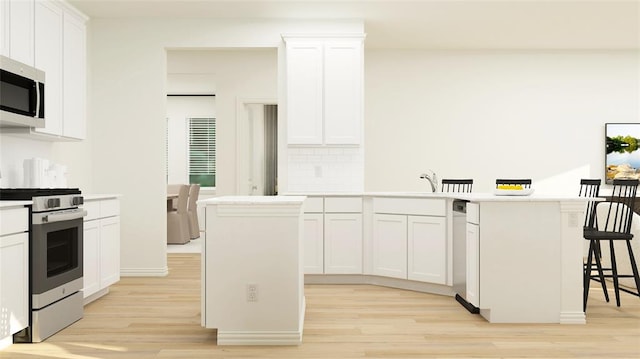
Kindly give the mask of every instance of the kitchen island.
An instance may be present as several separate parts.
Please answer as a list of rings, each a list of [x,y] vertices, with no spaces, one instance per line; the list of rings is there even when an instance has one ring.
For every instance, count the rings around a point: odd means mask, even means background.
[[[301,344],[305,309],[302,243],[302,206],[306,197],[296,196],[281,197],[237,196],[233,197],[219,197],[199,201],[198,205],[205,206],[205,216],[206,234],[202,252],[202,326],[217,329],[217,345],[296,345]]]

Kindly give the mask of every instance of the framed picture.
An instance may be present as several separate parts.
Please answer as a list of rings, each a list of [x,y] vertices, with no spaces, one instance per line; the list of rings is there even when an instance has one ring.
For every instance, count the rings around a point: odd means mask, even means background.
[[[640,179],[640,123],[605,123],[605,144],[606,148],[605,165],[605,183],[612,183],[613,179]]]

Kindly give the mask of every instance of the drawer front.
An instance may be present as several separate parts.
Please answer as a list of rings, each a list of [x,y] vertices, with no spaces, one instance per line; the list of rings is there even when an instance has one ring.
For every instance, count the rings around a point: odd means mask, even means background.
[[[14,208],[10,209],[6,209],[0,210],[0,235],[4,235],[16,233],[24,232],[29,230],[29,213],[27,208]]]
[[[110,200],[105,200],[100,202],[100,214],[102,218],[107,217],[118,216],[120,213],[120,209],[119,200],[117,199],[108,199]]]
[[[466,215],[467,217],[467,222],[474,224],[480,224],[479,211],[479,203],[467,203],[467,211]]]
[[[399,214],[416,215],[439,216],[446,216],[446,199],[428,199],[406,198],[391,198],[385,197],[383,198],[374,198],[373,203],[374,213]]]
[[[91,201],[89,202],[85,202],[82,207],[86,212],[87,210],[87,216],[84,217],[84,221],[94,220],[100,218],[100,201]]]
[[[321,197],[307,197],[304,203],[303,210],[303,212],[308,213],[321,213],[324,211],[324,207],[323,198]]]
[[[362,197],[326,197],[324,200],[324,208],[326,213],[362,213]]]

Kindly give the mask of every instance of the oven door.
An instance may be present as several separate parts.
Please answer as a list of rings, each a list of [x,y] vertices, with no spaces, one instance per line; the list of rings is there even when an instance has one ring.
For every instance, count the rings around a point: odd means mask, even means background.
[[[77,210],[56,212],[46,214],[34,212],[33,216],[31,250],[31,284],[32,304],[33,308],[40,308],[76,292],[82,288],[83,262],[83,217],[87,212],[78,208]]]

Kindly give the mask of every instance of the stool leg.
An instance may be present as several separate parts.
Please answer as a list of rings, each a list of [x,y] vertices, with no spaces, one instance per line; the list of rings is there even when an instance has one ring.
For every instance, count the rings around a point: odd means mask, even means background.
[[[609,240],[610,246],[611,268],[612,266],[612,276],[614,285],[616,301],[616,304],[619,308],[620,304],[620,300],[619,285],[617,268],[615,256],[615,252],[613,240]]]
[[[636,289],[638,292],[639,297],[640,295],[640,276],[639,274],[637,265],[633,252],[630,242],[630,240],[627,240],[626,242],[629,254],[630,260],[630,262],[632,269],[636,285]]]
[[[593,245],[594,247],[594,241],[590,239],[589,251],[586,266],[584,270],[583,287],[583,311],[586,312],[587,301],[588,297],[590,282],[592,262],[592,257],[594,250]]]
[[[601,262],[601,255],[600,244],[601,243],[598,242],[594,243],[594,255],[595,259],[600,281],[603,289],[604,295],[606,302],[609,302],[609,298],[606,284],[602,267]]]

